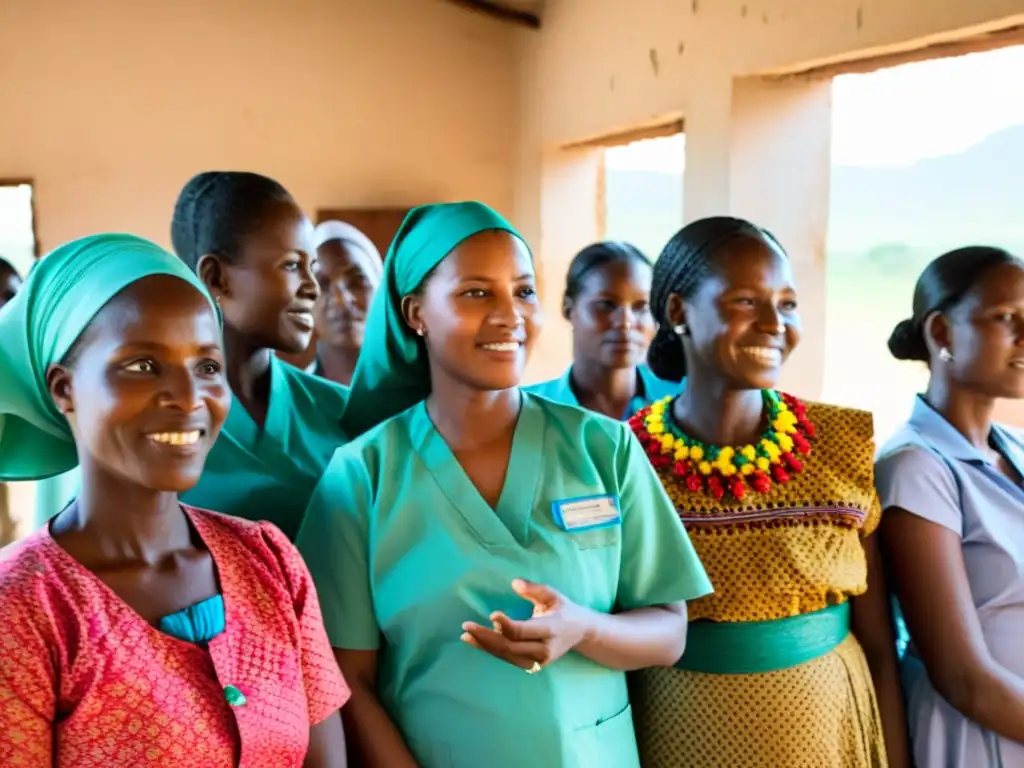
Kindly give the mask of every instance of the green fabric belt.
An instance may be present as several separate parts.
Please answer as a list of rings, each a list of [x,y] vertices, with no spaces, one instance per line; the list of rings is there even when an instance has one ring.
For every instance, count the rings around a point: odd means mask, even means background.
[[[675,666],[685,670],[716,674],[752,674],[769,672],[794,667],[827,654],[847,638],[850,630],[850,607],[848,601],[816,612],[776,620],[726,623],[698,621],[689,624],[686,648],[683,656]]]

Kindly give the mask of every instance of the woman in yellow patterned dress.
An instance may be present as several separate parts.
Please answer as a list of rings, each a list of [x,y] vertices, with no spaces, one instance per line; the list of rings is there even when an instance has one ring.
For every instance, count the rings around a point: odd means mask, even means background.
[[[692,223],[674,236],[656,263],[651,303],[660,328],[649,351],[650,368],[662,379],[687,381],[683,392],[640,411],[630,421],[674,502],[712,581],[715,593],[691,603],[687,650],[675,668],[638,672],[633,679],[633,708],[644,768],[904,768],[907,764],[906,734],[891,619],[875,536],[881,510],[873,487],[873,425],[870,413],[802,401],[774,390],[781,366],[800,339],[796,294],[786,254],[771,235],[746,221],[718,216]]]

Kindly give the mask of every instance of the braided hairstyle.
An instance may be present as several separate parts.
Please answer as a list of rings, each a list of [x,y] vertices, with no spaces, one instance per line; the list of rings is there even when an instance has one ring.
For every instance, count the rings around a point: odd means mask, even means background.
[[[957,305],[972,288],[993,268],[1008,263],[1024,266],[1024,262],[1003,249],[984,246],[970,246],[948,252],[938,257],[928,264],[916,282],[914,291],[912,316],[896,325],[888,341],[889,350],[896,359],[929,362],[930,354],[925,338],[924,324],[933,313],[945,313]]]
[[[175,205],[171,229],[172,244],[177,255],[195,271],[203,255],[214,254],[229,263],[236,263],[241,257],[245,238],[272,206],[284,203],[295,205],[295,201],[285,188],[273,179],[252,172],[210,171],[195,175],[181,191]]]
[[[682,381],[686,374],[686,364],[683,344],[668,320],[666,313],[670,295],[675,294],[684,299],[691,298],[711,269],[715,256],[725,245],[737,239],[746,238],[767,241],[784,254],[784,250],[773,235],[748,221],[731,217],[719,216],[701,219],[688,224],[673,236],[662,251],[654,267],[651,297],[651,307],[658,329],[648,350],[648,365],[656,376],[667,381]]]
[[[562,305],[563,317],[568,320],[570,307],[575,302],[582,290],[584,279],[588,274],[609,264],[630,263],[639,263],[651,268],[651,262],[640,250],[631,244],[620,241],[604,241],[589,245],[576,254],[569,265]]]

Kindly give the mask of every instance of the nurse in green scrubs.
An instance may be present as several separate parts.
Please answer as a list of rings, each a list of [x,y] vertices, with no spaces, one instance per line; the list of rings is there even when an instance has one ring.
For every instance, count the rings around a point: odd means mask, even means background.
[[[312,227],[290,194],[276,181],[254,173],[207,172],[196,176],[183,188],[173,212],[172,239],[176,254],[194,269],[216,299],[223,315],[227,376],[234,397],[226,423],[209,456],[199,484],[182,497],[185,503],[245,518],[271,521],[291,538],[295,537],[311,494],[334,450],[346,440],[339,421],[348,392],[344,387],[302,371],[278,359],[276,352],[299,353],[309,345],[313,331],[313,308],[320,292],[312,271],[316,257]]]
[[[392,768],[637,768],[638,760],[624,671],[676,662],[686,644],[686,601],[710,593],[711,586],[672,505],[626,425],[597,414],[530,395],[517,387],[542,321],[531,256],[522,239],[500,215],[476,202],[419,207],[407,216],[386,258],[384,279],[373,303],[343,422],[355,440],[337,451],[314,494],[298,542],[315,579],[332,645],[353,692],[346,728],[364,765]]]
[[[573,364],[558,378],[528,387],[529,391],[555,401],[587,408],[615,419],[624,419],[653,402],[678,393],[683,384],[659,379],[643,362],[655,328],[649,305],[652,276],[651,262],[634,246],[626,242],[606,241],[590,245],[576,255],[569,266],[562,306],[563,317],[571,323],[573,334]]]

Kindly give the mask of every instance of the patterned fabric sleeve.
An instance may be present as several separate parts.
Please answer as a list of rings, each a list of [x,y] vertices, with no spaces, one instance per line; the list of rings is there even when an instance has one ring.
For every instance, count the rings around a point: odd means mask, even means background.
[[[41,630],[46,618],[32,590],[17,582],[33,577],[23,569],[28,565],[23,561],[19,563],[0,564],[0,592],[3,596],[0,606],[0,765],[35,767],[52,765],[53,732],[52,728],[55,717],[57,672],[54,667],[54,655]]]
[[[350,697],[350,691],[337,664],[325,630],[318,598],[309,572],[297,549],[278,528],[268,523],[261,523],[264,539],[279,561],[292,597],[299,626],[303,674],[312,726],[320,723],[344,705]]]

